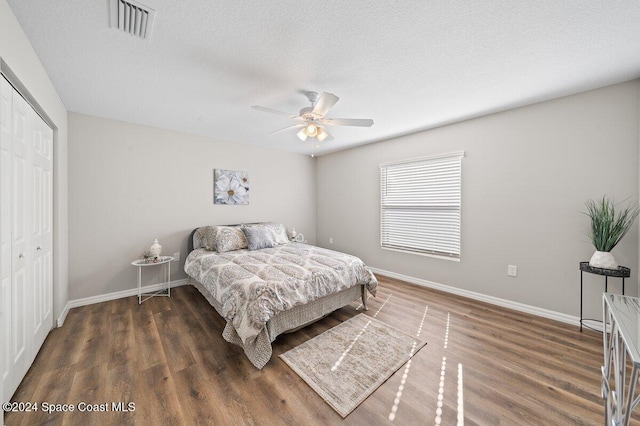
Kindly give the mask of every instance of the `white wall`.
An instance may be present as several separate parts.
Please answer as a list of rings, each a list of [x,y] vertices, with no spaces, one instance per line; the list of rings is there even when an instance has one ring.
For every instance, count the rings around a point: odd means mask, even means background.
[[[165,255],[181,252],[183,259],[172,267],[172,279],[186,278],[183,268],[189,233],[193,228],[204,225],[265,221],[277,221],[296,228],[311,242],[315,242],[316,210],[315,161],[310,157],[212,139],[149,127],[73,113],[69,113],[69,178],[70,300],[136,288],[136,269],[129,264],[158,237]],[[213,172],[215,168],[248,171],[250,181],[250,205],[213,205]]]
[[[53,264],[54,282],[54,317],[58,317],[62,312],[68,300],[68,227],[67,184],[67,112],[45,70],[9,6],[6,0],[0,0],[0,57],[9,67],[29,93],[52,120],[55,127],[54,132],[54,155],[53,208],[54,232],[53,236],[54,254]]]
[[[373,267],[470,291],[571,315],[579,315],[579,261],[588,259],[594,251],[586,235],[589,220],[582,214],[585,200],[608,194],[620,200],[630,197],[632,201],[638,201],[638,104],[639,82],[633,81],[418,133],[321,157],[317,161],[318,209],[317,244],[356,254]],[[464,150],[463,165],[461,262],[381,250],[379,242],[379,163]],[[635,226],[613,253],[620,263],[632,269],[632,279],[627,282],[627,294],[638,294],[638,231]],[[601,316],[600,294],[603,290],[603,277],[587,276],[586,281],[585,305],[588,314]],[[507,264],[518,265],[518,278],[506,276]],[[618,281],[614,284],[609,290],[619,289]],[[331,236],[335,244],[328,244]]]

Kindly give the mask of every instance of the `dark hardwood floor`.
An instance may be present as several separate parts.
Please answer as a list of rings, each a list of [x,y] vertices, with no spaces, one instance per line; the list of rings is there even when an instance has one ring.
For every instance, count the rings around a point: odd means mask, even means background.
[[[193,286],[174,288],[171,298],[154,298],[139,306],[135,297],[76,308],[70,312],[63,327],[52,331],[12,401],[64,404],[108,404],[109,412],[56,412],[6,413],[6,425],[64,424],[73,425],[160,425],[164,424],[269,425],[386,424],[409,425],[456,425],[459,414],[467,425],[595,425],[603,423],[603,406],[600,394],[600,367],[602,363],[602,334],[569,325],[378,276],[380,283],[377,298],[370,298],[368,314],[406,332],[426,340],[428,344],[415,355],[408,371],[404,366],[344,420],[277,356],[358,313],[356,302],[299,331],[278,337],[274,344],[274,356],[262,371],[249,364],[241,349],[223,340],[221,333],[225,323]],[[112,411],[112,403],[123,403],[130,411]],[[403,374],[407,374],[405,386],[400,386]],[[389,420],[395,404],[395,418]],[[636,416],[631,423],[640,424]]]

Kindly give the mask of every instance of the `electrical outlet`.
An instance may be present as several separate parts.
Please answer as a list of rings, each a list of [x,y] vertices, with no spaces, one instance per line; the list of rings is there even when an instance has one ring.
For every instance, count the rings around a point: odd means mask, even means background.
[[[329,239],[329,244],[333,244],[333,239],[331,236]]]
[[[180,252],[177,252],[173,254],[174,260],[175,262],[180,261]]]
[[[509,276],[516,277],[517,275],[517,266],[513,265],[508,265],[508,269],[507,274]]]

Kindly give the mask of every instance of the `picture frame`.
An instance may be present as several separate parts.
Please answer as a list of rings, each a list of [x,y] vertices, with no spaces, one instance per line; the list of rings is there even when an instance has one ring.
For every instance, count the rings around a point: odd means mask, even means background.
[[[214,169],[214,177],[213,181],[214,193],[214,204],[239,205],[249,205],[249,182],[248,173],[244,171],[237,171],[222,169]]]

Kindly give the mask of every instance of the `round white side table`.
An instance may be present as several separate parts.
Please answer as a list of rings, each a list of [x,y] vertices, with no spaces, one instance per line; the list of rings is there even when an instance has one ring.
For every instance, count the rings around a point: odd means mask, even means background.
[[[155,261],[151,260],[139,259],[130,263],[138,268],[137,279],[138,300],[140,304],[152,297],[157,296],[161,296],[170,297],[171,279],[171,263],[175,258],[171,256],[161,256]],[[165,282],[160,284],[164,287],[148,293],[142,293],[142,269],[146,267],[158,266],[160,265],[164,265],[165,278]]]

